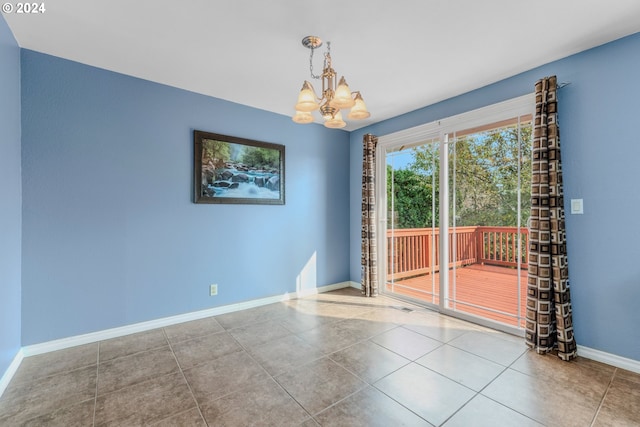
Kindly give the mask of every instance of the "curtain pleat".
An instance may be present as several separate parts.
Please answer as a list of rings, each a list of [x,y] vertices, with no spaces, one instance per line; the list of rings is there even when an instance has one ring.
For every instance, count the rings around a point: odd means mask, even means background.
[[[376,212],[375,181],[375,159],[377,142],[378,140],[376,136],[369,134],[365,134],[363,140],[363,162],[362,185],[362,211],[361,260],[362,272],[361,276],[362,294],[368,297],[378,296],[377,271]]]
[[[559,130],[557,120],[557,78],[553,76],[538,81],[535,86],[536,94],[533,145],[530,238],[530,253],[528,277],[526,321],[526,344],[539,353],[546,353],[556,350],[559,357],[564,360],[570,360],[576,356],[576,344],[573,332],[571,300],[569,285],[563,193]]]

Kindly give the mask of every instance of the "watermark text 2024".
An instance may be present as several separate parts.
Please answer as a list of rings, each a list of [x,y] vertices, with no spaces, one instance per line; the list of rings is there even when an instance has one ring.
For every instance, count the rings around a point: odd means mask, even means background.
[[[2,4],[2,12],[6,14],[16,13],[17,14],[42,14],[46,12],[45,3],[7,3]]]

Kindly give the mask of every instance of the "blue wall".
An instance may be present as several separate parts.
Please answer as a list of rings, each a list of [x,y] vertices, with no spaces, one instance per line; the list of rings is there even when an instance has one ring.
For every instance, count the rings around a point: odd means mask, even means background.
[[[21,192],[21,162],[20,158],[21,146],[20,111],[20,50],[3,17],[0,15],[0,379],[20,349],[21,311]]]
[[[327,285],[349,280],[349,133],[329,130],[319,125],[299,126],[286,117],[22,49],[23,284],[22,345],[27,345],[227,304],[296,291],[297,286],[310,287]],[[286,204],[282,206],[242,205],[197,205],[192,202],[193,129],[282,144],[286,147]],[[219,295],[211,298],[208,293],[211,282],[219,284]]]
[[[637,224],[640,201],[637,172],[640,155],[640,140],[637,123],[640,110],[640,34],[633,35],[555,62],[477,90],[359,130],[350,134],[351,165],[350,170],[351,194],[350,232],[351,248],[350,280],[360,281],[360,197],[362,136],[366,133],[384,135],[532,92],[535,81],[542,77],[556,74],[560,82],[571,82],[559,92],[559,116],[563,159],[570,279],[577,344],[640,361],[640,341],[637,329],[640,324],[640,272],[638,265],[640,229]],[[584,215],[569,215],[569,201],[573,198],[584,198]]]

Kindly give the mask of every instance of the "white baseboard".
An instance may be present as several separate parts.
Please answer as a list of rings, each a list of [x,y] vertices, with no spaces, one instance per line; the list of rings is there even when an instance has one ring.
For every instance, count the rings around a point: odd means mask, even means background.
[[[61,339],[26,346],[22,348],[23,356],[26,357],[91,343],[132,334],[158,328],[228,313],[248,309],[319,293],[323,293],[350,286],[350,282],[339,283],[301,291],[252,300],[244,302],[192,312],[134,324]]]
[[[358,289],[362,289],[362,287],[361,283],[353,281],[349,281],[351,282],[348,282],[350,287]]]
[[[302,290],[297,292],[291,295],[294,295],[290,298],[293,299],[311,295],[323,293],[328,292],[335,290],[344,288],[349,287],[352,282],[341,282],[335,284],[323,286],[323,287]]]
[[[634,360],[598,350],[578,345],[577,348],[578,355],[585,358],[600,362],[613,366],[640,374],[640,361]]]
[[[17,353],[12,362],[7,369],[0,379],[0,398],[3,394],[11,380],[17,371],[24,357],[24,353],[20,348]]]

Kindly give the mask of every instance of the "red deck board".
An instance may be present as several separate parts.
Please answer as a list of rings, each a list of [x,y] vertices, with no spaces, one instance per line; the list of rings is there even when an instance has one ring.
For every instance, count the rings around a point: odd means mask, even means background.
[[[456,277],[455,290],[455,310],[481,316],[513,326],[518,326],[518,294],[517,277],[518,273],[516,269],[488,265],[475,264],[464,267],[455,268]],[[429,274],[402,280],[395,281],[394,292],[428,302],[438,304],[438,293],[439,273],[435,273],[435,301],[432,301],[431,286],[433,277]],[[526,311],[527,272],[523,269],[520,273],[520,314],[523,319]],[[450,296],[453,296],[453,281],[450,275]],[[496,313],[489,310],[494,310],[507,313],[511,316]],[[470,306],[465,303],[481,306],[485,309]],[[387,283],[387,291],[391,290],[391,284]],[[524,327],[524,320],[520,319],[520,326]]]

